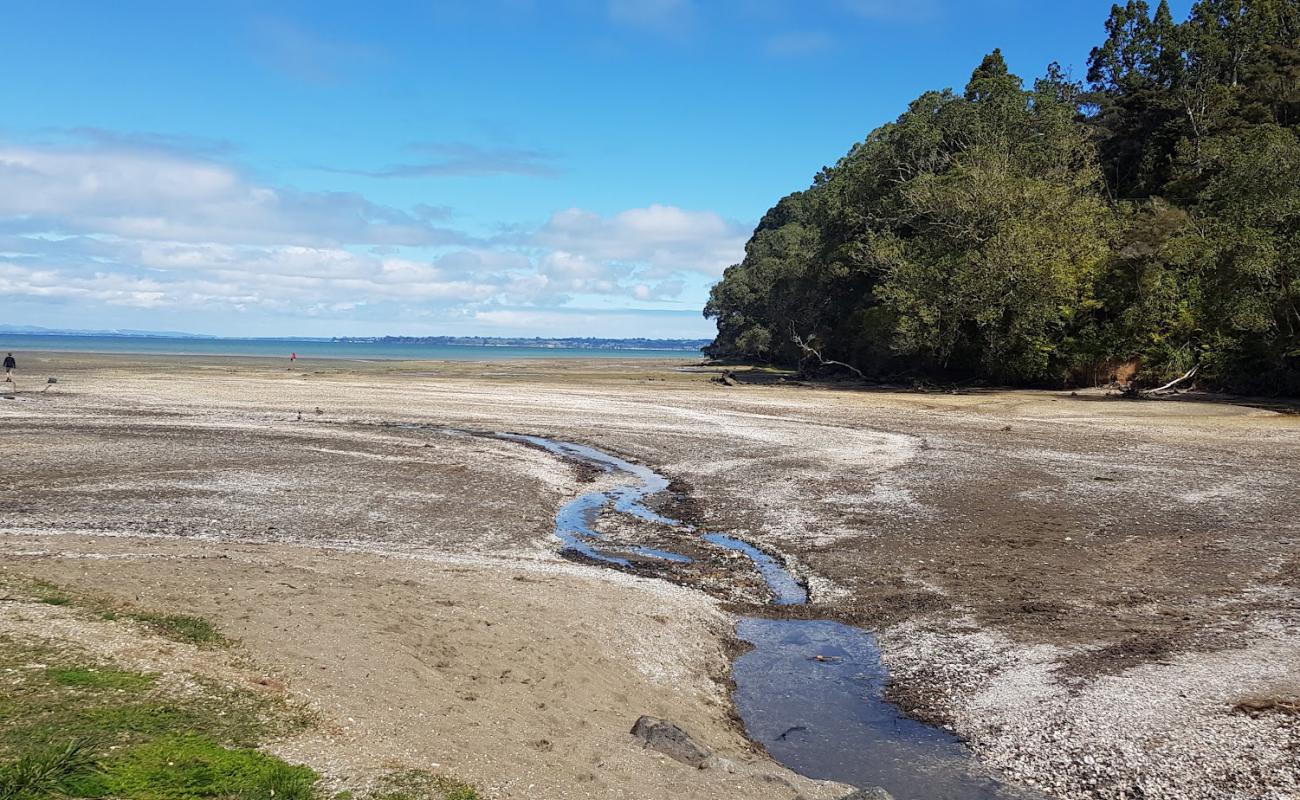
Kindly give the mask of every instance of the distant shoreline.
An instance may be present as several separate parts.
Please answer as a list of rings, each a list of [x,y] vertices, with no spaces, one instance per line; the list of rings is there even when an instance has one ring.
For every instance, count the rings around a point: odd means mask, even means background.
[[[237,338],[140,335],[24,333],[0,333],[0,350],[16,352],[46,352],[180,356],[231,356],[281,358],[287,360],[296,353],[297,359],[491,361],[515,359],[620,358],[650,359],[699,358],[702,351],[684,346],[670,347],[631,346],[616,340],[492,340],[476,337],[470,341],[415,339],[389,337],[334,339]]]

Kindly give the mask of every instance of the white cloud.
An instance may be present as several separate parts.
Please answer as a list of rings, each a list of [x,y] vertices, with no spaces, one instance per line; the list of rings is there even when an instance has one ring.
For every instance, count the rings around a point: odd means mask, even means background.
[[[697,313],[616,311],[597,311],[590,309],[549,310],[543,309],[492,309],[477,312],[472,315],[473,324],[492,331],[497,335],[532,335],[539,331],[568,331],[575,335],[606,336],[613,335],[658,338],[696,337],[703,338],[713,336],[713,326]]]
[[[112,234],[129,238],[197,242],[326,244],[361,243],[404,245],[453,244],[467,239],[461,234],[429,224],[427,217],[372,203],[356,193],[303,191],[255,184],[222,163],[163,150],[0,146],[0,217],[26,218],[29,231],[46,232]]]
[[[748,229],[713,212],[657,204],[606,215],[575,208],[557,212],[541,227],[488,242],[432,225],[434,205],[412,212],[377,204],[353,193],[307,192],[252,181],[241,171],[208,155],[186,155],[179,147],[152,147],[108,137],[106,143],[73,147],[0,145],[0,294],[19,301],[98,309],[164,310],[173,314],[247,314],[249,318],[373,319],[374,323],[432,313],[464,320],[500,307],[555,309],[584,300],[636,306],[674,301],[691,283],[698,286],[741,257]],[[129,327],[150,327],[146,316],[130,319]]]
[[[537,234],[536,241],[547,248],[596,262],[644,265],[650,277],[664,277],[685,271],[716,277],[727,267],[740,259],[750,230],[741,224],[727,220],[715,212],[687,210],[672,206],[652,205],[645,208],[631,209],[606,217],[590,211],[573,208],[556,213]]]
[[[548,285],[559,291],[606,294],[616,291],[619,286],[619,271],[610,265],[593,261],[582,255],[560,250],[550,253],[541,260],[539,273],[547,279]]]

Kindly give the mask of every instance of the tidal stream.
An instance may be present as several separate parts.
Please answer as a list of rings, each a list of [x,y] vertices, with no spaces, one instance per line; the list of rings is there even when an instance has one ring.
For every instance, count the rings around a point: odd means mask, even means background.
[[[873,633],[829,620],[790,620],[750,617],[739,620],[738,636],[754,646],[734,662],[735,701],[748,735],[785,766],[808,777],[831,780],[862,788],[882,787],[899,800],[1009,800],[1026,796],[994,781],[955,735],[909,718],[882,697],[889,678]],[[692,525],[661,515],[642,501],[668,489],[670,480],[648,468],[591,447],[520,434],[498,433],[495,437],[526,443],[605,472],[619,481],[614,488],[586,493],[563,505],[556,517],[556,533],[568,550],[595,561],[622,567],[634,566],[628,555],[671,563],[690,563],[690,557],[669,551],[618,542],[595,530],[595,522],[608,511],[698,535],[706,542],[747,556],[765,579],[775,605],[802,605],[810,600],[805,586],[774,556],[734,536],[697,531]]]

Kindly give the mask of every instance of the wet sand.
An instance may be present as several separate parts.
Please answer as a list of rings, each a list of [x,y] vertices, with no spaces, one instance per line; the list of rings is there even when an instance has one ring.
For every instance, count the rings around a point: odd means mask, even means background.
[[[0,401],[4,454],[3,547],[5,571],[94,585],[112,595],[196,609],[241,638],[250,658],[284,673],[286,691],[312,697],[338,733],[285,747],[325,770],[364,772],[383,760],[438,762],[503,797],[643,797],[670,786],[697,797],[835,796],[768,763],[741,738],[726,692],[731,612],[752,612],[764,585],[747,559],[706,561],[696,575],[668,576],[702,592],[563,559],[552,534],[555,510],[600,479],[542,451],[485,438],[420,435],[400,423],[537,434],[590,444],[646,464],[673,479],[672,509],[714,531],[743,537],[784,558],[811,587],[811,604],[785,613],[830,617],[878,631],[896,699],[916,716],[954,729],[989,766],[1058,797],[1284,797],[1299,786],[1296,705],[1300,682],[1300,417],[1226,402],[1128,402],[1042,391],[951,394],[718,385],[674,362],[308,363],[64,355],[26,356],[16,399]],[[698,772],[639,748],[626,732],[641,713],[674,718],[740,766]],[[286,609],[300,617],[286,640]],[[345,662],[353,673],[326,685]]]

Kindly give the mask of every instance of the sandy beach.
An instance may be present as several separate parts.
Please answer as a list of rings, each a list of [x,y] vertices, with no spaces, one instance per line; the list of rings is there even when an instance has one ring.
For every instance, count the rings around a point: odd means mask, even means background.
[[[222,662],[163,652],[66,608],[12,602],[0,607],[1,634],[66,639],[151,669],[202,669],[265,686],[312,707],[323,725],[275,744],[276,752],[342,783],[397,764],[448,769],[494,798],[839,798],[848,788],[798,777],[748,741],[731,705],[729,679],[736,614],[818,616],[875,630],[892,677],[890,696],[912,716],[952,730],[1004,781],[1059,798],[1292,798],[1300,789],[1300,418],[1288,409],[1209,398],[1134,403],[1092,392],[847,390],[752,379],[730,387],[677,361],[359,362],[109,355],[27,354],[15,396],[0,401],[0,550],[5,580],[38,580],[147,607],[181,609],[211,620],[240,645]],[[587,444],[651,467],[674,481],[660,502],[682,519],[753,542],[781,558],[810,588],[811,604],[782,611],[763,605],[763,584],[749,562],[626,525],[623,538],[694,548],[696,569],[618,571],[565,558],[553,533],[557,508],[602,479],[535,447],[436,430],[527,433]],[[717,754],[709,768],[696,769],[644,748],[628,732],[643,713],[674,720]]]

